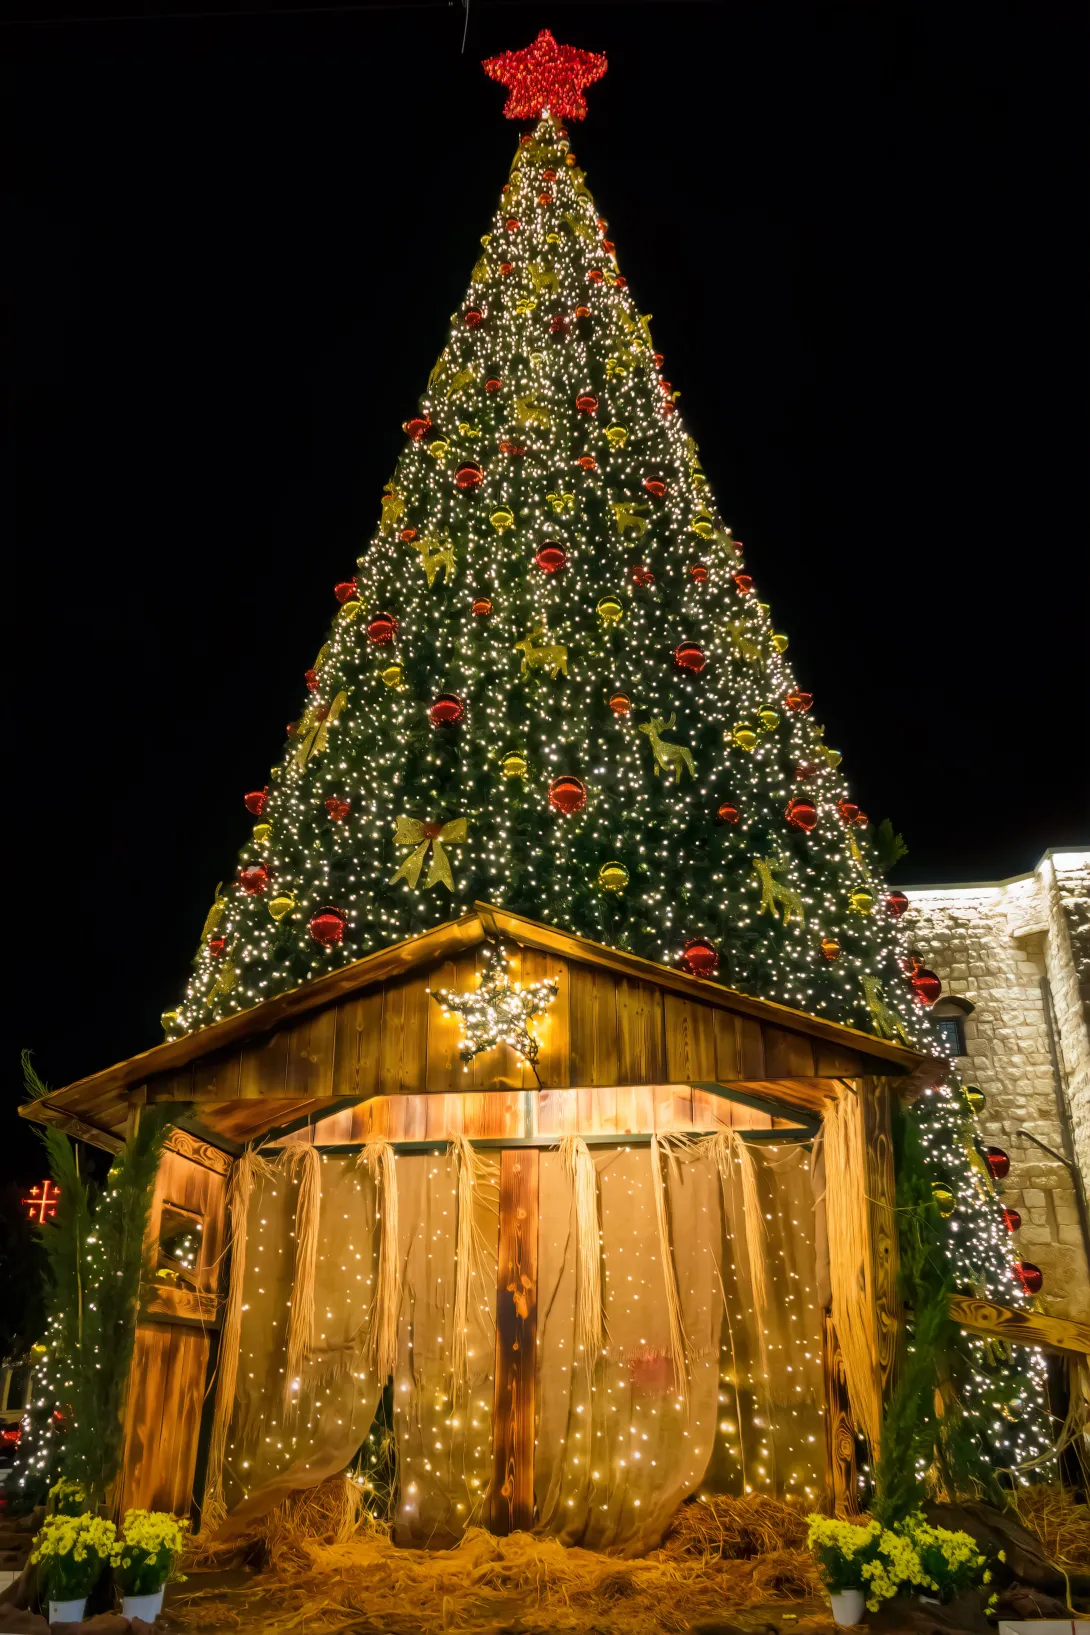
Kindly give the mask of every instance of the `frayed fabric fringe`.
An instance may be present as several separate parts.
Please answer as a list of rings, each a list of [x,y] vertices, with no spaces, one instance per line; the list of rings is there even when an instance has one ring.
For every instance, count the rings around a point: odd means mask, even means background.
[[[832,1320],[843,1359],[849,1400],[856,1427],[865,1435],[873,1452],[877,1452],[879,1430],[877,1402],[873,1385],[877,1359],[871,1314],[873,1307],[868,1272],[870,1262],[865,1199],[861,1179],[865,1172],[861,1110],[855,1096],[847,1091],[826,1108],[823,1129],[829,1269],[832,1298]]]
[[[394,1149],[388,1141],[373,1138],[365,1143],[357,1161],[370,1175],[375,1186],[379,1232],[376,1291],[368,1309],[368,1328],[365,1355],[367,1365],[378,1380],[383,1381],[394,1372],[398,1353],[398,1327],[401,1292],[398,1253],[398,1187]]]
[[[652,1135],[651,1148],[652,1187],[664,1284],[675,1389],[687,1412],[689,1407],[688,1346],[683,1324],[681,1306],[671,1248],[665,1179],[662,1172],[661,1155],[664,1149],[669,1162],[677,1162],[668,1143]]]
[[[293,1281],[289,1310],[283,1402],[286,1413],[297,1407],[303,1371],[314,1341],[315,1286],[321,1207],[321,1161],[319,1153],[313,1145],[296,1142],[284,1147],[278,1165],[286,1176],[297,1176],[298,1191],[295,1220]]]
[[[598,1208],[597,1172],[586,1141],[580,1136],[564,1136],[560,1146],[560,1157],[571,1182],[576,1232],[575,1342],[582,1355],[584,1367],[591,1373],[603,1348],[604,1332],[601,1279],[601,1244]]]

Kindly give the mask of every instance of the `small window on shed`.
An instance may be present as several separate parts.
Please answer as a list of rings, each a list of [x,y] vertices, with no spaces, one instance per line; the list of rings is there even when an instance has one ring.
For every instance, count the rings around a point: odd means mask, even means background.
[[[165,1201],[161,1212],[156,1279],[166,1283],[191,1287],[195,1285],[200,1257],[203,1219],[199,1213]]]

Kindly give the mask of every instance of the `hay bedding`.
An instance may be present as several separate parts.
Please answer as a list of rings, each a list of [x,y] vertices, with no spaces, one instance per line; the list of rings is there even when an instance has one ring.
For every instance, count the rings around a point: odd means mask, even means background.
[[[429,1551],[396,1548],[385,1526],[365,1515],[359,1490],[337,1478],[304,1498],[290,1501],[266,1520],[261,1534],[218,1545],[197,1545],[186,1565],[191,1574],[265,1552],[263,1568],[238,1589],[200,1588],[193,1578],[170,1597],[169,1627],[177,1632],[258,1630],[274,1635],[331,1635],[350,1630],[406,1635],[437,1632],[564,1631],[579,1635],[626,1635],[661,1630],[671,1635],[729,1620],[770,1603],[794,1604],[799,1620],[787,1627],[818,1635],[833,1630],[812,1559],[803,1546],[806,1525],[799,1511],[763,1497],[693,1501],[681,1508],[661,1549],[629,1562],[523,1533],[500,1537],[471,1528],[455,1550]]]

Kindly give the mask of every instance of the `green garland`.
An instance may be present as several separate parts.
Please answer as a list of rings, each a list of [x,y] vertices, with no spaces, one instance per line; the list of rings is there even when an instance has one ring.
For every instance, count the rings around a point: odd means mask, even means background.
[[[962,1385],[972,1365],[962,1346],[958,1325],[950,1318],[950,1297],[955,1287],[946,1256],[941,1218],[935,1200],[917,1120],[897,1107],[893,1119],[901,1293],[909,1318],[910,1337],[903,1364],[883,1418],[880,1455],[875,1472],[874,1516],[887,1528],[894,1528],[919,1508],[922,1481],[951,1498],[968,1494],[1003,1501],[993,1466],[978,1429],[972,1426],[963,1409]]]
[[[46,1356],[37,1376],[35,1396],[44,1398],[47,1417],[31,1427],[31,1444],[20,1461],[24,1483],[36,1487],[62,1476],[81,1485],[92,1505],[103,1500],[119,1469],[122,1450],[124,1395],[133,1353],[145,1234],[167,1121],[160,1112],[144,1113],[137,1131],[116,1158],[101,1188],[81,1172],[77,1145],[49,1125],[41,1130],[52,1178],[61,1192],[55,1218],[40,1229],[46,1256],[47,1311]],[[36,1099],[47,1092],[29,1062],[23,1058],[27,1093]]]

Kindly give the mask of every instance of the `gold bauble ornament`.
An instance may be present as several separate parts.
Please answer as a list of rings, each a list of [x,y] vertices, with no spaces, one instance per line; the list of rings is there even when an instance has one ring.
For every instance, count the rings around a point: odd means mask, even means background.
[[[691,520],[690,527],[692,531],[702,538],[709,539],[714,535],[714,519],[705,511],[701,511]]]
[[[438,462],[444,458],[449,449],[449,444],[446,440],[440,439],[436,439],[423,445],[427,453]]]
[[[850,911],[862,915],[869,915],[873,907],[874,900],[872,894],[864,889],[860,888],[850,893],[848,903]]]
[[[739,722],[733,730],[732,735],[734,743],[743,750],[752,751],[758,742],[758,735],[747,722]]]
[[[597,604],[596,611],[604,625],[608,627],[619,623],[623,617],[623,607],[617,597],[611,595],[602,598]]]
[[[480,429],[468,422],[464,421],[459,423],[457,429],[460,436],[473,438],[480,436]]]
[[[971,1111],[976,1115],[982,1112],[986,1104],[986,1099],[982,1091],[977,1086],[966,1086],[964,1093]]]
[[[758,713],[758,718],[764,731],[773,731],[780,724],[780,715],[770,707],[764,707]]]
[[[391,689],[400,687],[403,680],[403,666],[399,663],[394,663],[382,671],[382,679],[386,686]]]
[[[533,297],[523,297],[518,300],[515,307],[515,313],[518,315],[528,315],[533,312],[537,305],[537,300]]]
[[[552,231],[546,234],[546,242],[550,244],[556,244],[561,241],[560,234],[554,231]]]
[[[360,599],[351,599],[340,605],[338,617],[345,622],[352,622],[358,614],[363,604]]]
[[[604,435],[608,444],[613,448],[620,448],[624,446],[628,436],[628,429],[622,425],[613,424],[606,428]]]
[[[272,899],[268,905],[269,912],[274,921],[278,923],[295,909],[295,898],[290,894],[282,894]]]
[[[623,892],[629,881],[629,872],[619,861],[611,861],[602,865],[598,874],[598,884],[604,890],[617,893]]]
[[[272,829],[271,823],[265,822],[255,825],[252,832],[254,842],[259,846],[263,846],[268,839]]]
[[[179,1012],[175,1010],[163,1012],[160,1017],[161,1025],[166,1032],[170,1032],[178,1023],[180,1019]]]
[[[956,1211],[957,1203],[955,1195],[949,1188],[939,1183],[932,1183],[932,1197],[940,1215],[944,1219],[948,1218]]]
[[[502,775],[506,778],[525,778],[528,771],[528,763],[524,757],[517,752],[511,752],[504,757],[501,766]]]
[[[514,525],[515,519],[512,510],[507,506],[496,508],[490,516],[491,525],[501,534]]]
[[[771,644],[777,653],[782,654],[786,651],[789,645],[789,639],[786,634],[780,633],[773,633],[771,637]]]

